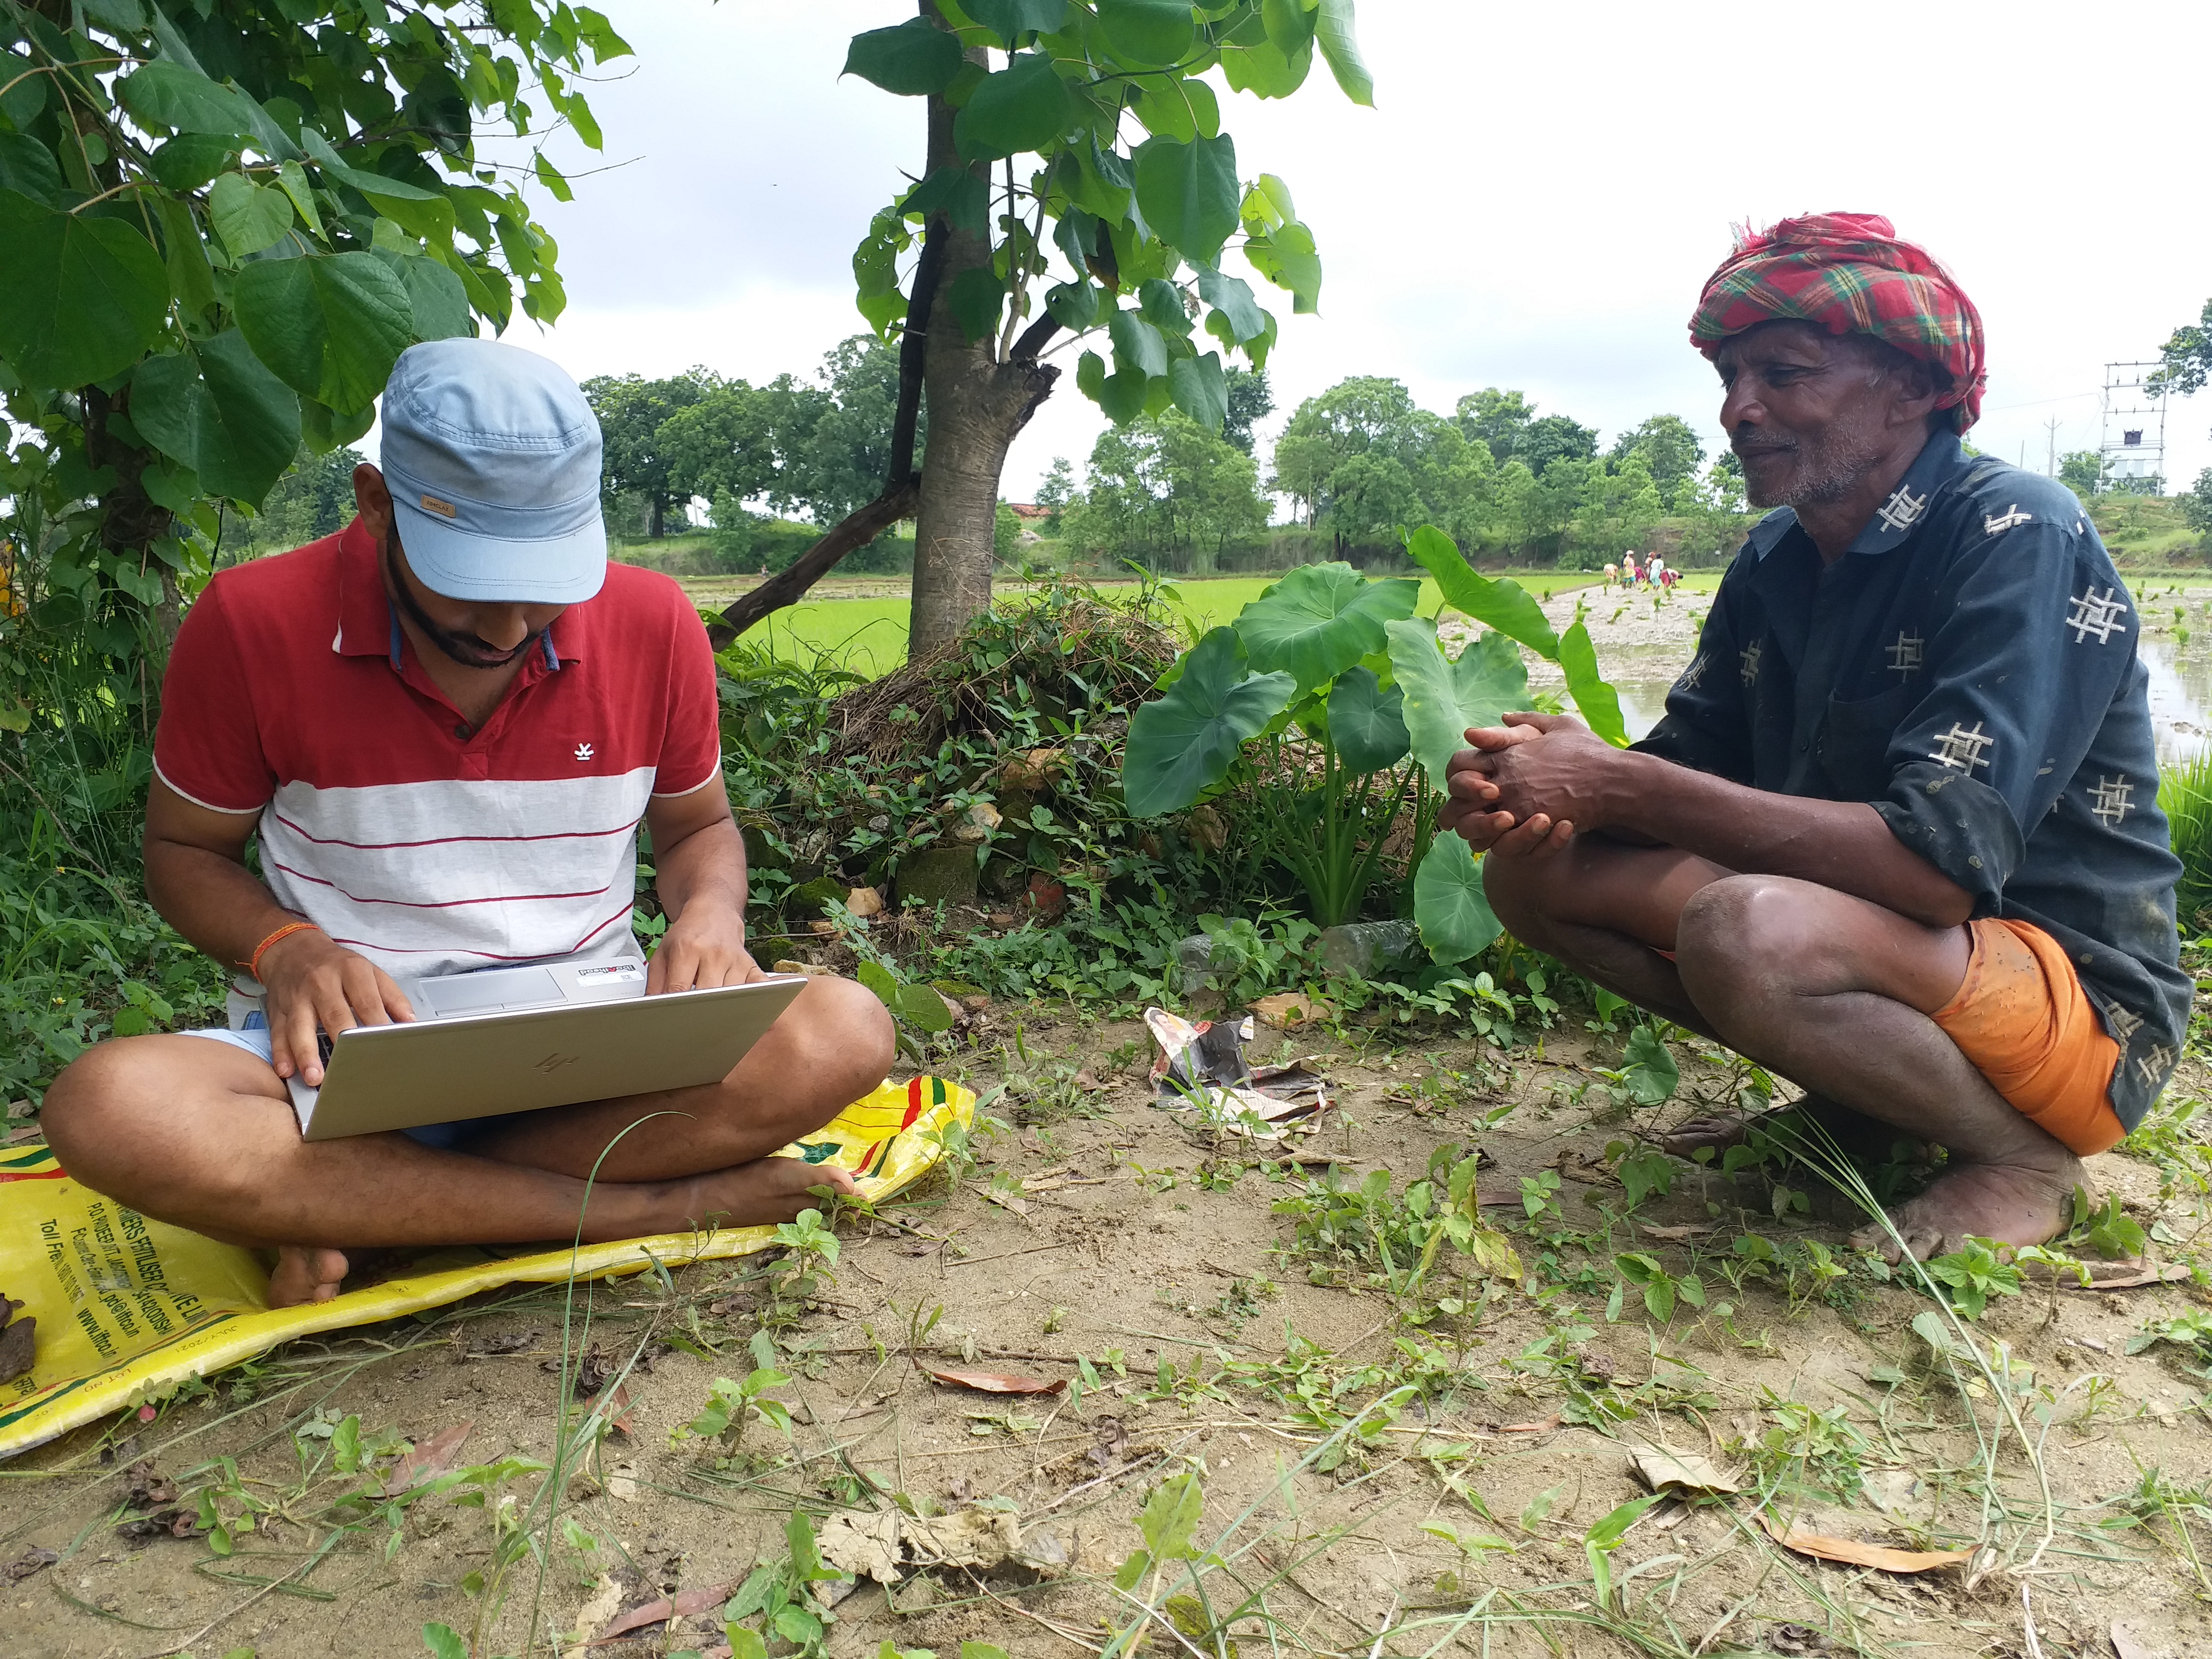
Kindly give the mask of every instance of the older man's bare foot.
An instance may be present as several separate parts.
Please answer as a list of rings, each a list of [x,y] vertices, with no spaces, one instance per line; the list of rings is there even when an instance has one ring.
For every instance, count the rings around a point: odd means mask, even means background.
[[[2016,1164],[1968,1164],[1952,1168],[1918,1196],[1895,1207],[1889,1215],[1896,1237],[1876,1223],[1860,1229],[1850,1240],[1855,1248],[1876,1249],[1893,1264],[1901,1259],[1898,1242],[1922,1261],[1960,1249],[1968,1235],[2016,1246],[2044,1243],[2065,1231],[2073,1189],[2084,1177],[2080,1158],[2063,1151],[2046,1168]]]
[[[1718,1152],[1745,1142],[1753,1133],[1790,1134],[1788,1120],[1808,1118],[1825,1130],[1850,1157],[1875,1162],[1887,1158],[1893,1144],[1904,1137],[1898,1129],[1818,1095],[1808,1095],[1788,1105],[1758,1113],[1705,1115],[1688,1118],[1656,1139],[1660,1148],[1673,1156],[1689,1158],[1705,1147]],[[1816,1153],[1822,1150],[1816,1135],[1808,1140],[1807,1150]]]
[[[857,1190],[849,1173],[832,1164],[813,1165],[796,1158],[769,1157],[666,1184],[679,1224],[669,1226],[728,1227],[769,1224],[792,1220],[802,1211],[823,1202],[811,1189],[827,1186],[848,1196]]]
[[[347,1256],[339,1250],[325,1247],[283,1246],[278,1249],[278,1261],[269,1282],[268,1295],[272,1309],[328,1301],[337,1296],[349,1268]]]

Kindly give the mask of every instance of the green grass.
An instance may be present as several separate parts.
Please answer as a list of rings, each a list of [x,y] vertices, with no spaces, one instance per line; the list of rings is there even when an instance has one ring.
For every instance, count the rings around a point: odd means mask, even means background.
[[[812,599],[775,614],[753,635],[779,657],[808,666],[827,662],[874,678],[896,668],[905,659],[909,611],[908,600],[900,598]],[[1278,579],[1271,576],[1178,580],[1169,584],[1171,609],[1179,609],[1194,633],[1226,623]],[[1514,579],[1539,597],[1591,586],[1596,579],[1589,573],[1551,571],[1516,574]],[[1434,580],[1423,579],[1419,605],[1424,613],[1433,611],[1442,601]],[[1687,591],[1709,592],[1718,581],[1718,573],[1700,573],[1685,579]],[[1103,583],[1100,590],[1106,595],[1136,592],[1135,583]]]

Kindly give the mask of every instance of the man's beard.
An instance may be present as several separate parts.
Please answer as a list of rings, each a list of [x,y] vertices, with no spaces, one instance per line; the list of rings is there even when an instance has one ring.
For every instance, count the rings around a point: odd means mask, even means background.
[[[441,628],[416,602],[397,563],[394,541],[387,540],[383,550],[389,587],[404,614],[441,653],[457,664],[472,669],[483,670],[505,667],[537,645],[544,630],[533,631],[511,649],[502,651],[474,635]]]
[[[1871,443],[1858,443],[1830,430],[1812,441],[1799,440],[1785,447],[1793,453],[1793,465],[1786,477],[1774,483],[1763,485],[1755,480],[1748,465],[1744,472],[1747,503],[1759,507],[1817,506],[1843,499],[1858,487],[1880,462],[1879,450]]]

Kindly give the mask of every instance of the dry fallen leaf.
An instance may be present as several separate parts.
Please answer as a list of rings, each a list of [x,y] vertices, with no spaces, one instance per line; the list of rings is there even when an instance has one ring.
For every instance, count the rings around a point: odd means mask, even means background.
[[[1337,1007],[1326,998],[1295,994],[1280,994],[1261,998],[1248,1005],[1263,1023],[1274,1029],[1285,1030],[1308,1024],[1333,1022],[1338,1016]]]
[[[2191,1279],[2191,1269],[2180,1264],[2170,1264],[2161,1267],[2151,1268],[2137,1266],[2136,1271],[2122,1273],[2113,1277],[2098,1277],[2100,1263],[2088,1263],[2092,1276],[2090,1282],[2085,1285],[2071,1277],[2063,1277],[2060,1281],[2066,1288],[2094,1291],[2100,1291],[2182,1281]],[[2124,1267],[2124,1263],[2100,1264],[2111,1267]]]
[[[593,1639],[594,1646],[645,1626],[701,1613],[727,1601],[733,1588],[729,1583],[682,1590],[673,1596],[654,1599],[617,1617]]]
[[[1782,1533],[1769,1526],[1769,1531],[1784,1547],[1812,1558],[1903,1574],[1915,1574],[1967,1562],[1974,1553],[1970,1550],[1915,1552],[1862,1543],[1853,1540],[1795,1530]]]
[[[2160,1659],[2159,1654],[2139,1639],[2121,1623],[2115,1621],[2110,1628],[2110,1638],[2118,1659]]]
[[[403,1455],[385,1475],[385,1490],[388,1495],[412,1490],[458,1468],[461,1449],[473,1429],[472,1421],[464,1421],[447,1427]]]
[[[1059,1395],[1068,1386],[1064,1379],[1044,1380],[1018,1376],[960,1370],[941,1370],[926,1366],[921,1368],[928,1376],[941,1383],[968,1388],[988,1393],[1008,1395]]]
[[[850,890],[846,902],[848,909],[857,917],[867,918],[880,915],[884,908],[883,894],[875,887],[856,887]]]
[[[598,1412],[613,1430],[629,1436],[634,1432],[631,1413],[631,1398],[626,1383],[617,1383],[612,1390],[595,1396],[587,1402],[586,1412]]]
[[[1654,1492],[1673,1491],[1698,1494],[1729,1495],[1741,1492],[1740,1482],[1722,1472],[1711,1460],[1699,1454],[1678,1452],[1657,1446],[1632,1449],[1632,1457],[1638,1474]]]
[[[592,1590],[576,1614],[571,1636],[564,1638],[561,1659],[581,1659],[592,1633],[618,1612],[623,1592],[622,1584],[611,1575],[602,1573]]]

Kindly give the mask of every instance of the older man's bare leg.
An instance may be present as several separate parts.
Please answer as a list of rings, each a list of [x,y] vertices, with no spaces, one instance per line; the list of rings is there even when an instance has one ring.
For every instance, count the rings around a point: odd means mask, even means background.
[[[110,1042],[81,1058],[50,1089],[41,1121],[63,1164],[77,1180],[147,1214],[231,1242],[281,1252],[273,1301],[326,1299],[345,1274],[348,1248],[450,1243],[510,1243],[569,1237],[581,1222],[586,1241],[788,1219],[812,1201],[810,1188],[851,1186],[842,1172],[769,1155],[881,1081],[892,1054],[888,1021],[823,983],[828,994],[802,995],[785,1019],[806,1006],[809,1017],[761,1043],[721,1085],[571,1110],[549,1128],[538,1162],[521,1127],[487,1137],[488,1154],[431,1150],[398,1133],[303,1142],[285,1089],[268,1065],[234,1048],[191,1036],[149,1036]],[[587,1194],[586,1176],[598,1152],[639,1119],[647,1120],[617,1146]],[[587,1155],[579,1152],[584,1134],[602,1134]]]
[[[1964,928],[1930,928],[1844,893],[1782,878],[1710,875],[1655,927],[1650,901],[1637,901],[1632,936],[1589,921],[1609,893],[1667,880],[1689,884],[1678,853],[1581,842],[1551,860],[1489,860],[1492,901],[1510,929],[1645,1006],[1706,1033],[1839,1106],[1915,1137],[1943,1144],[1952,1158],[1944,1176],[1893,1218],[1916,1255],[1943,1251],[1969,1232],[2017,1243],[2041,1243],[2059,1230],[2066,1196],[2081,1175],[2078,1158],[2004,1101],[1929,1018],[1963,980],[1970,949]],[[1672,949],[1671,965],[1656,950]]]

